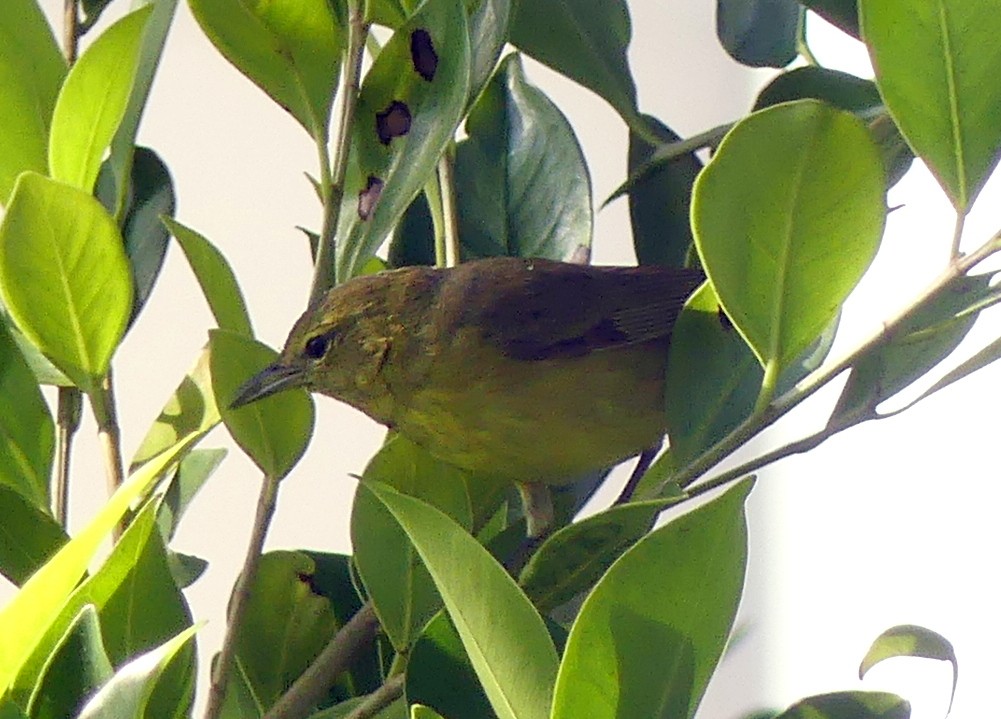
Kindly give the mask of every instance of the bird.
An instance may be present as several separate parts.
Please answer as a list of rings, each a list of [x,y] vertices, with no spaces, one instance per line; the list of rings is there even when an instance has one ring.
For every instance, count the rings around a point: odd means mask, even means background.
[[[701,270],[645,265],[630,267],[584,265],[537,258],[497,257],[466,261],[450,268],[411,266],[353,278],[329,290],[297,319],[277,360],[245,381],[230,404],[234,408],[294,386],[343,401],[426,449],[432,456],[463,469],[511,480],[521,491],[531,536],[542,536],[553,518],[547,487],[572,482],[586,473],[608,468],[661,443],[666,432],[664,394],[667,353],[672,332],[686,299],[706,279]]]

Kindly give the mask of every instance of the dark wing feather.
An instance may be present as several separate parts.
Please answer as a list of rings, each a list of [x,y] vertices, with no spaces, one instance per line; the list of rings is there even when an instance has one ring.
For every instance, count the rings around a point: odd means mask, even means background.
[[[443,287],[443,306],[457,307],[456,323],[447,326],[473,325],[481,328],[484,339],[494,344],[506,355],[515,359],[536,360],[574,356],[669,337],[685,300],[705,277],[697,270],[648,266],[638,267],[595,267],[540,260],[499,258],[459,265]]]

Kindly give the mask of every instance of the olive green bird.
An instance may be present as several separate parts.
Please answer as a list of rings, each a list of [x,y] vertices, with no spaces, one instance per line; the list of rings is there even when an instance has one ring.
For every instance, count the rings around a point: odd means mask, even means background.
[[[541,534],[551,517],[547,486],[571,482],[589,472],[606,468],[659,443],[665,434],[664,390],[667,349],[674,324],[685,301],[705,277],[698,270],[657,267],[599,267],[523,258],[492,258],[464,263],[452,268],[409,267],[355,278],[331,290],[298,319],[278,360],[243,384],[232,404],[237,407],[289,387],[301,387],[342,400],[412,440],[438,458],[468,470],[504,477],[518,484],[525,502],[531,536]]]

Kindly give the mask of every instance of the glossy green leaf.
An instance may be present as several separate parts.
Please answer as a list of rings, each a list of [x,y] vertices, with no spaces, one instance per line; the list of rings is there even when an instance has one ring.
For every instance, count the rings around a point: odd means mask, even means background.
[[[541,613],[545,614],[591,588],[619,556],[650,531],[657,516],[669,503],[664,500],[629,503],[615,507],[563,528],[551,535],[533,555],[520,574],[519,584]]]
[[[3,89],[3,100],[0,104],[0,206],[5,205],[18,175],[23,171],[46,172],[48,165],[48,141],[50,121],[60,87],[67,71],[66,63],[54,39],[49,25],[36,0],[6,0],[0,19],[0,85]]]
[[[910,0],[906,3],[861,0],[859,7],[862,29],[876,72],[876,80],[887,107],[914,151],[926,162],[959,212],[968,211],[1001,156],[1001,90],[995,80],[1001,71],[1001,48],[995,40],[1001,32],[1001,15],[994,0],[965,0],[956,3],[939,0]]]
[[[162,216],[173,216],[177,204],[172,180],[166,165],[154,151],[144,147],[135,148],[128,191],[125,202],[121,225],[125,249],[131,269],[134,287],[133,304],[129,324],[133,324],[148,299],[161,270],[166,254],[170,234],[161,220]],[[109,165],[104,163],[97,181],[97,195],[107,209],[115,206],[114,186]]]
[[[435,169],[438,161],[451,140],[467,105],[470,77],[470,50],[465,11],[461,0],[427,0],[387,43],[366,76],[359,95],[338,232],[336,275],[339,282],[357,274],[383,242]],[[422,75],[414,64],[411,39],[426,37],[434,58]],[[380,122],[387,124],[380,133]]]
[[[216,47],[228,60],[286,110],[316,139],[327,138],[331,104],[338,80],[344,39],[344,31],[326,0],[285,0],[249,3],[241,0],[188,0],[191,10],[202,29]]]
[[[134,163],[143,161],[136,155],[138,149],[135,145],[139,126],[174,16],[178,0],[138,0],[133,7],[143,4],[152,7],[140,45],[136,70],[125,111],[112,140],[107,164],[115,185],[112,195],[115,199],[113,203],[108,205],[116,218],[120,218],[122,210],[129,208],[130,193],[133,205],[139,192],[136,186],[137,178],[145,182],[149,181],[147,166],[139,166],[138,173]],[[146,222],[150,222],[155,218],[148,213]],[[173,204],[169,211],[162,214],[173,214]],[[126,227],[125,234],[128,243],[129,233]],[[162,174],[167,174],[164,166]],[[158,228],[157,233],[163,230]]]
[[[996,290],[989,285],[996,272],[977,275],[957,277],[947,288],[913,314],[885,343],[862,355],[853,367],[830,420],[833,425],[877,417],[877,406],[924,375],[953,351],[967,334],[977,319],[980,305],[985,302],[996,302]]]
[[[468,26],[470,38],[470,86],[469,99],[470,103],[476,100],[494,73],[499,59],[509,35],[509,28],[514,12],[515,0],[465,0],[468,13]]]
[[[873,643],[860,664],[859,671],[860,680],[875,665],[887,659],[895,657],[915,657],[947,661],[952,665],[953,673],[952,691],[950,697],[950,711],[958,679],[958,661],[952,644],[943,636],[929,629],[915,625],[898,625],[883,632]]]
[[[703,167],[694,152],[683,154],[654,170],[635,183],[629,191],[629,208],[634,247],[639,264],[653,264],[680,267],[685,265],[691,251],[693,240],[690,221],[690,208],[694,180]],[[629,139],[628,170],[630,176],[639,171],[657,148],[632,131]],[[648,117],[648,122],[658,124],[662,135],[668,142],[682,139],[654,118]]]
[[[407,669],[405,693],[410,702],[423,704],[436,709],[447,716],[465,719],[495,719],[497,715],[493,711],[466,653],[459,636],[447,613],[442,611],[428,623],[413,647]]]
[[[167,401],[163,409],[146,434],[130,463],[130,472],[135,472],[138,467],[180,443],[192,441],[202,437],[220,422],[221,418],[212,390],[209,362],[209,351],[207,346],[199,355],[192,370],[183,378],[174,394]]]
[[[797,57],[797,36],[802,10],[796,0],[716,0],[716,29],[719,40],[730,56],[742,64],[754,67],[785,67]]]
[[[517,2],[510,30],[511,42],[523,52],[599,95],[615,109],[633,130],[649,135],[649,129],[637,109],[636,88],[628,63],[627,51],[631,40],[631,22],[627,3],[623,0],[540,0],[535,2]]]
[[[801,4],[808,8],[852,37],[859,38],[860,34],[858,15],[858,0],[800,0]]]
[[[491,704],[500,719],[546,719],[548,715],[557,664],[556,652],[544,622],[508,574],[474,539],[442,513],[420,501],[373,482],[360,485],[385,505],[407,533],[432,576]]]
[[[130,661],[120,669],[115,674],[85,706],[79,714],[77,719],[141,719],[150,708],[151,698],[166,668],[192,638],[199,627],[191,626],[158,647],[143,654]]]
[[[754,102],[754,111],[784,102],[810,98],[822,100],[838,108],[858,114],[870,112],[882,106],[882,99],[874,82],[860,78],[845,72],[818,66],[810,65],[792,69],[777,76],[762,89]]]
[[[22,331],[53,363],[85,391],[107,372],[110,360],[121,338],[132,307],[132,282],[118,227],[97,200],[77,188],[28,172],[20,177],[0,229],[0,291],[4,303]]]
[[[162,503],[158,511],[157,521],[165,542],[173,537],[181,518],[195,496],[209,478],[219,466],[227,454],[226,448],[193,450],[181,460],[163,495]]]
[[[869,265],[878,247],[885,219],[883,164],[865,127],[853,116],[812,99],[775,106],[750,115],[732,129],[695,183],[692,220],[701,261],[726,312],[765,367],[776,375],[821,334]]]
[[[21,585],[65,543],[68,538],[60,525],[48,511],[29,501],[22,493],[0,484],[0,573],[16,585]]]
[[[775,719],[908,719],[910,715],[910,704],[897,695],[883,692],[846,691],[808,697],[799,701],[775,717]]]
[[[389,511],[369,493],[360,488],[356,491],[351,520],[352,542],[356,567],[388,637],[398,651],[405,651],[427,621],[441,608],[441,600],[426,569],[422,565],[412,543]],[[403,493],[419,498],[446,513],[468,531],[472,525],[472,509],[467,488],[468,473],[433,458],[427,452],[404,437],[396,436],[389,440],[366,467],[363,477],[364,482],[381,482]]]
[[[114,674],[114,670],[105,650],[96,609],[91,605],[86,605],[79,612],[48,658],[28,703],[29,713],[32,719],[63,719],[76,716],[88,697],[92,694]]]
[[[224,422],[236,442],[268,477],[279,479],[285,476],[301,458],[311,437],[314,424],[314,403],[308,393],[301,389],[285,391],[237,409],[230,408],[230,404],[240,386],[251,376],[276,359],[278,354],[261,343],[237,333],[224,330],[211,330],[210,334],[209,351],[213,393]]]
[[[37,381],[40,385],[51,385],[61,387],[74,387],[72,381],[63,373],[56,368],[41,352],[13,323],[0,303],[0,311],[8,324],[7,328],[20,351],[22,356],[30,368]]]
[[[327,598],[316,592],[312,585],[312,578],[316,571],[315,563],[304,553],[289,551],[277,551],[263,554],[251,590],[245,616],[237,635],[237,658],[255,699],[263,708],[270,708],[292,683],[309,665],[334,635],[339,625]]]
[[[103,157],[125,113],[137,68],[144,29],[151,12],[151,7],[144,7],[126,16],[109,28],[84,52],[68,74],[60,92],[53,115],[49,144],[49,167],[51,176],[74,186],[89,194],[93,189]]]
[[[118,666],[139,653],[153,648],[191,624],[191,615],[170,571],[164,546],[156,527],[157,502],[148,502],[131,523],[100,568],[73,592],[18,675],[13,688],[15,695],[31,691],[39,670],[66,629],[84,606],[93,605],[98,610],[105,647],[112,664]],[[150,716],[169,718],[177,714],[176,707],[185,705],[191,700],[195,670],[192,653],[185,662],[172,666],[163,679],[153,699],[155,707]]]
[[[629,716],[669,719],[692,717],[723,651],[733,623],[742,590],[747,558],[747,532],[743,506],[753,483],[746,479],[705,505],[679,517],[645,537],[613,564],[585,601],[572,628],[557,681],[551,719],[570,719],[584,716],[595,719]]]
[[[47,512],[49,500],[49,480],[53,457],[54,439],[53,421],[34,375],[21,354],[4,322],[0,320],[0,483],[16,491],[37,507]]]
[[[205,237],[172,219],[164,218],[164,223],[177,240],[183,251],[193,271],[219,327],[249,337],[253,337],[253,330],[242,292],[230,265],[220,251]]]
[[[132,475],[115,493],[93,519],[26,582],[15,596],[0,612],[0,635],[6,639],[0,644],[0,695],[6,690],[55,620],[106,537],[128,510],[133,500],[141,496],[172,462],[186,449],[186,445],[180,445],[152,460]]]

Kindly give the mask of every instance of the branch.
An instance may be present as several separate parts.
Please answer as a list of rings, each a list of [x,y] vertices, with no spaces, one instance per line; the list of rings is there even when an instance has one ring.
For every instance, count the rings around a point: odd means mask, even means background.
[[[67,529],[69,488],[69,471],[73,439],[80,425],[81,415],[81,392],[77,387],[61,387],[57,390],[57,466],[53,483],[52,499],[54,516],[64,529]]]
[[[381,687],[371,694],[349,714],[344,719],[370,719],[403,695],[405,676],[400,673],[386,680]]]
[[[373,640],[379,627],[379,622],[372,605],[369,601],[341,628],[312,663],[265,715],[262,719],[304,719],[310,715],[340,674],[347,670],[358,650]]]

